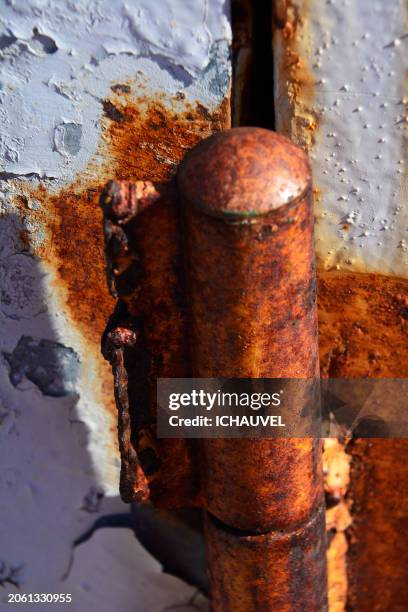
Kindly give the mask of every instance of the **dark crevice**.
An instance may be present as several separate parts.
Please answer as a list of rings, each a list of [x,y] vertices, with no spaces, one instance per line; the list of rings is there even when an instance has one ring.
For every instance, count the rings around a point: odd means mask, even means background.
[[[232,0],[231,7],[232,29],[233,33],[232,60],[233,77],[232,86],[232,126],[256,126],[274,130],[275,123],[274,108],[273,60],[272,39],[273,5],[272,0],[259,0],[255,3],[250,0]]]
[[[218,530],[223,531],[228,534],[236,536],[240,538],[269,536],[271,532],[269,531],[261,531],[245,530],[238,528],[234,527],[223,522],[211,513],[207,513],[207,517],[208,521],[212,523]]]
[[[41,174],[36,172],[22,173],[17,173],[5,171],[0,171],[0,180],[12,180],[16,179],[23,180],[39,180],[56,181],[57,177],[50,176],[45,174]]]
[[[278,535],[285,536],[295,534],[300,530],[305,531],[308,526],[312,524],[322,516],[322,509],[318,506],[317,506],[306,521],[301,521],[287,526],[283,528],[275,528],[265,531],[246,530],[229,525],[225,523],[211,513],[207,512],[207,520],[219,530],[238,538],[257,538],[270,537]]]
[[[340,503],[341,499],[338,497],[328,492],[325,492],[325,503],[326,509],[330,509],[336,506]]]

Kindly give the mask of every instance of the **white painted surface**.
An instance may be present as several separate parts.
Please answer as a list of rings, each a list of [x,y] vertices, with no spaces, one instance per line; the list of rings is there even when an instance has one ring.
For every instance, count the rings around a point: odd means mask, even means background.
[[[138,0],[127,2],[120,0],[69,1],[1,0],[0,35],[3,41],[0,98],[0,152],[4,160],[4,171],[17,175],[36,174],[41,177],[72,179],[94,153],[100,135],[97,122],[102,112],[101,100],[108,92],[110,82],[131,79],[139,69],[150,78],[153,89],[173,93],[184,87],[192,99],[198,99],[204,103],[217,104],[225,95],[226,91],[212,73],[215,54],[219,52],[218,66],[226,73],[230,28],[224,0],[183,2]],[[68,128],[72,138],[62,138]]]
[[[315,141],[309,148],[316,186],[320,191],[320,201],[317,205],[317,252],[325,268],[377,272],[406,277],[408,273],[408,249],[407,164],[408,46],[406,0],[313,0],[307,2],[296,0],[290,4],[297,7],[302,21],[297,27],[294,40],[289,43],[299,55],[305,68],[312,76],[312,92],[302,87],[292,108],[285,103],[290,84],[280,70],[281,60],[287,44],[280,31],[276,32],[274,41],[276,53],[276,94],[278,129],[290,123],[292,136],[301,143],[308,140],[303,137],[314,117],[318,118],[319,127],[314,135]]]
[[[198,595],[196,590],[175,577],[162,573],[159,565],[142,547],[128,530],[105,529],[97,531],[90,541],[76,549],[70,574],[65,583],[65,588],[73,593],[73,612],[91,609],[98,600],[98,612],[111,612],[115,610],[136,610],[154,612],[164,612],[171,609],[181,612],[205,612],[209,609],[206,600]],[[112,565],[117,569],[114,583],[112,575]]]
[[[1,610],[20,609],[34,609],[38,612],[47,612],[51,610],[68,610],[72,612],[82,612],[93,610],[100,612],[126,611],[155,612],[163,612],[174,609],[178,612],[208,612],[208,604],[205,598],[198,594],[196,590],[175,577],[162,573],[160,565],[148,554],[127,529],[111,529],[107,528],[96,532],[88,542],[76,548],[70,560],[69,576],[60,581],[58,593],[71,594],[72,602],[68,604],[44,604],[30,605],[26,604],[0,605]],[[49,592],[49,582],[44,583],[45,592]],[[18,589],[10,589],[14,593],[18,593]]]
[[[117,497],[119,459],[110,441],[116,420],[103,403],[103,392],[98,387],[98,358],[88,354],[87,345],[66,310],[54,267],[33,256],[18,237],[22,229],[28,229],[35,248],[41,245],[47,231],[44,225],[30,221],[30,210],[41,210],[41,201],[28,198],[24,223],[14,203],[26,185],[46,184],[47,190],[69,184],[94,155],[101,135],[102,100],[111,93],[111,83],[127,82],[140,70],[147,85],[146,94],[185,92],[187,101],[198,101],[215,109],[228,92],[230,73],[228,59],[230,36],[227,1],[222,0],[162,1],[83,0],[0,0],[0,297],[0,581],[9,574],[19,582],[21,592],[68,592],[67,584],[76,592],[75,611],[119,609],[123,612],[147,611],[144,601],[152,601],[152,611],[183,600],[187,588],[161,575],[158,566],[136,547],[136,543],[126,530],[96,535],[76,550],[72,574],[62,582],[70,562],[73,541],[103,514],[128,511]],[[12,386],[6,354],[12,355],[22,338],[33,338],[33,362],[41,339],[51,342],[46,350],[58,375],[59,398],[44,394],[42,363],[32,363],[17,374]],[[10,609],[4,603],[7,593],[15,588],[7,582],[0,590],[0,609]],[[138,565],[143,578],[136,580],[131,567],[124,571],[128,563]],[[76,581],[89,570],[86,586]],[[40,380],[43,388],[27,379],[30,374]],[[121,606],[114,605],[116,592]],[[76,358],[81,362],[77,373]],[[64,347],[72,349],[74,357]]]

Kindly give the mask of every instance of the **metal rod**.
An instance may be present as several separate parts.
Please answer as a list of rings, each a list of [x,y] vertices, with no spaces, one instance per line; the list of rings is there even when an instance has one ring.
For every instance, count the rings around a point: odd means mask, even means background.
[[[305,154],[288,140],[272,132],[257,128],[235,128],[212,136],[199,144],[187,155],[178,172],[178,186],[183,207],[187,290],[190,304],[192,370],[195,377],[286,378],[311,378],[319,376],[310,167]],[[326,610],[326,580],[321,443],[311,438],[292,439],[220,439],[202,440],[201,474],[204,503],[207,513],[207,538],[212,604],[214,612],[286,610]]]

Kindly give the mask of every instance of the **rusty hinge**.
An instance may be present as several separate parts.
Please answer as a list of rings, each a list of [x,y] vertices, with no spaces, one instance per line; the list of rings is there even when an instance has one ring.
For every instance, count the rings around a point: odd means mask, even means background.
[[[164,184],[110,182],[102,195],[108,268],[121,305],[105,336],[104,350],[114,369],[122,461],[121,493],[127,501],[150,498],[155,504],[167,507],[200,506],[205,510],[212,607],[216,611],[298,610],[326,610],[326,582],[324,508],[320,441],[312,438],[280,439],[208,439],[200,441],[156,438],[156,379],[162,377],[316,378],[318,374],[317,328],[310,168],[306,155],[286,138],[260,128],[234,128],[209,137],[187,154],[175,182]]]

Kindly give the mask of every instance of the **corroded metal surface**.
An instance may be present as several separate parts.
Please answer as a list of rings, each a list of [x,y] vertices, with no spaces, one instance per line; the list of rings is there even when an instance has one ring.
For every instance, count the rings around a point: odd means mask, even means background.
[[[137,366],[129,369],[129,362],[135,354],[139,357],[141,351],[137,352],[138,334],[131,326],[131,321],[127,326],[115,327],[108,331],[103,346],[104,355],[111,364],[114,376],[114,386],[116,403],[118,411],[118,425],[119,447],[121,458],[120,492],[123,499],[130,502],[136,499],[142,501],[148,498],[148,486],[146,477],[140,465],[138,457],[132,443],[132,417],[129,404],[129,376],[133,377],[131,383],[135,387],[145,369],[142,359],[133,359]],[[139,400],[143,399],[143,387],[138,395]],[[136,381],[133,379],[136,374]]]
[[[408,583],[407,578],[408,556],[406,543],[408,508],[408,501],[405,493],[407,480],[408,448],[407,440],[369,439],[359,439],[350,444],[348,451],[353,457],[350,476],[351,480],[349,499],[352,505],[353,523],[348,531],[349,545],[347,560],[348,584],[348,608],[354,612],[389,611],[402,612],[406,610],[408,598]]]
[[[207,440],[201,444],[200,458],[190,440],[156,440],[155,431],[156,402],[155,383],[157,377],[222,376],[314,378],[318,372],[316,299],[315,292],[310,171],[306,156],[286,139],[262,129],[242,128],[218,133],[192,149],[179,169],[177,184],[181,199],[181,217],[178,197],[172,183],[124,182],[108,184],[100,200],[104,211],[106,248],[111,278],[119,297],[118,318],[113,318],[106,334],[105,352],[115,371],[123,466],[122,494],[134,499],[150,497],[156,504],[171,506],[200,504],[221,523],[208,531],[215,610],[228,610],[218,595],[225,588],[225,598],[234,598],[234,609],[250,612],[261,600],[268,610],[273,603],[266,603],[274,592],[274,601],[285,601],[288,609],[297,609],[290,594],[302,588],[310,610],[325,610],[326,586],[321,451],[321,444],[313,439],[263,440]],[[281,580],[285,581],[285,594],[280,595],[271,581],[248,582],[251,563],[258,567],[265,554],[273,566],[279,557]],[[235,561],[242,555],[243,567],[238,582],[224,583],[217,570],[230,563],[229,555],[216,552],[224,538],[231,538]],[[124,336],[132,339],[133,350],[140,344],[124,371]],[[249,540],[236,535],[240,529],[251,533]],[[140,385],[145,395],[132,392],[131,385]],[[220,529],[224,533],[218,542],[211,540]]]
[[[207,140],[190,153],[181,167],[178,178],[187,218],[187,269],[192,315],[191,343],[194,376],[253,377],[313,377],[318,370],[317,335],[312,234],[313,221],[310,200],[310,181],[306,157],[285,139],[264,130],[238,128]],[[207,508],[221,520],[238,528],[265,531],[277,525],[276,520],[291,522],[305,519],[319,499],[315,481],[318,464],[313,459],[313,440],[281,441],[212,440],[205,443],[205,469]],[[246,457],[245,480],[240,487],[227,475],[237,470],[242,453]],[[285,495],[288,516],[276,512],[281,505],[276,486]],[[257,210],[263,214],[246,221]],[[276,470],[287,476],[279,480]],[[252,497],[256,489],[257,503]],[[213,217],[224,214],[221,220]]]
[[[293,202],[310,190],[311,183],[309,163],[302,151],[284,138],[265,129],[245,128],[236,128],[232,131],[220,132],[212,138],[203,141],[186,155],[178,174],[178,184],[184,199],[190,204],[207,214],[222,217],[230,216],[236,218],[264,215]]]
[[[319,287],[319,326],[322,375],[336,377],[406,377],[407,347],[405,317],[407,299],[406,200],[406,91],[406,3],[377,1],[350,3],[292,0],[278,3],[274,41],[277,129],[308,150],[314,172],[317,221],[316,226]],[[401,573],[401,567],[408,567],[402,550],[398,565],[394,554],[396,532],[401,541],[407,537],[407,529],[401,521],[399,508],[406,513],[406,496],[395,485],[392,474],[401,474],[401,460],[405,454],[403,441],[397,448],[389,441],[361,440],[358,445],[345,446],[330,439],[325,449],[326,491],[330,505],[327,515],[329,534],[329,609],[339,612],[348,607],[353,610],[400,609],[407,577]],[[371,471],[374,476],[371,495],[364,487]],[[389,529],[389,537],[379,536],[383,526]],[[388,584],[380,576],[381,572],[390,577]],[[375,500],[383,499],[383,510]],[[386,481],[394,484],[386,491]]]
[[[406,479],[407,440],[360,439],[351,441],[344,450],[339,443],[333,458],[333,469],[328,471],[326,490],[334,507],[328,511],[328,526],[335,532],[329,563],[333,568],[332,577],[339,582],[333,586],[333,610],[342,609],[347,604],[352,611],[391,610],[405,610],[408,559],[406,547],[406,518],[408,514],[408,504],[403,483]],[[318,294],[319,315],[321,375],[339,378],[368,377],[408,378],[408,283],[406,279],[370,274],[328,272],[320,274]],[[344,592],[344,581],[348,582],[348,590]],[[330,458],[330,446],[325,455]],[[344,534],[347,533],[348,551]]]
[[[191,441],[156,438],[156,380],[160,377],[187,377],[191,375],[187,335],[185,293],[183,284],[181,253],[177,214],[177,197],[172,183],[154,184],[147,182],[109,182],[101,197],[101,203],[104,213],[106,249],[111,279],[125,314],[120,324],[134,325],[141,339],[127,362],[127,370],[132,372],[130,380],[121,373],[121,363],[117,361],[116,352],[104,351],[112,365],[116,379],[117,401],[119,410],[129,423],[128,443],[121,443],[122,470],[121,493],[126,501],[149,498],[158,506],[175,507],[194,504],[198,493],[198,475]],[[121,389],[126,397],[123,403],[120,396]],[[134,391],[136,383],[140,392]],[[113,333],[108,332],[108,341]]]
[[[240,533],[236,531],[218,527],[214,520],[208,518],[206,528],[207,532],[211,590],[212,594],[212,610],[226,612],[267,612],[271,611],[288,612],[300,612],[304,610],[319,612],[326,610],[325,541],[321,536],[324,531],[324,512],[319,512],[302,528],[288,532],[282,531],[259,535]]]
[[[408,376],[408,280],[401,278],[368,274],[333,272],[319,274],[318,291],[320,350],[322,374],[333,378],[374,377],[404,378]]]
[[[180,168],[178,179],[185,223],[185,245],[186,279],[190,308],[192,367],[194,376],[313,378],[318,373],[317,334],[310,172],[306,156],[288,140],[265,130],[254,128],[239,128],[212,136],[189,153]],[[271,539],[280,550],[282,567],[286,567],[293,550],[279,530],[301,532],[322,508],[321,444],[311,439],[212,440],[202,441],[201,470],[204,506],[228,530],[244,530],[252,534],[269,532]],[[257,568],[261,562],[256,555],[279,555],[273,543],[269,554],[264,543],[257,552],[243,539],[233,537],[236,563],[242,553],[244,571],[232,583],[224,579],[222,570],[231,560],[223,545],[211,541],[219,535],[209,528],[209,547],[215,566],[211,571],[216,610],[229,610],[233,598],[235,610],[257,610],[257,600],[262,601],[265,609],[273,609],[272,603],[266,604],[272,586],[261,580],[255,580],[253,591],[258,594],[249,597],[245,581],[254,579],[249,567]],[[303,565],[303,580],[314,564],[321,596],[315,592],[308,602],[310,610],[323,610],[325,605],[325,561],[316,553]],[[312,549],[321,550],[324,539],[324,525],[320,521],[310,544]],[[298,572],[286,574],[287,589],[293,589],[292,580],[299,584]]]
[[[99,195],[109,178],[127,179],[140,176],[147,180],[161,181],[170,179],[185,151],[215,130],[229,126],[229,114],[227,102],[211,110],[198,102],[193,103],[181,95],[171,95],[151,90],[145,77],[138,75],[135,80],[114,85],[106,98],[105,113],[101,119],[102,131],[97,150],[83,170],[77,174],[74,181],[61,187],[55,187],[52,181],[21,182],[14,179],[10,182],[14,211],[21,217],[23,229],[21,239],[27,244],[26,251],[41,260],[41,264],[49,276],[53,291],[53,307],[66,322],[65,331],[86,366],[86,371],[81,378],[82,393],[103,409],[109,423],[110,439],[103,447],[109,450],[108,464],[116,452],[115,411],[111,375],[106,363],[100,358],[100,337],[106,324],[107,315],[113,310],[114,302],[107,289],[103,252],[103,237],[100,230],[101,219],[98,204]],[[102,382],[97,389],[92,382],[95,376]]]

